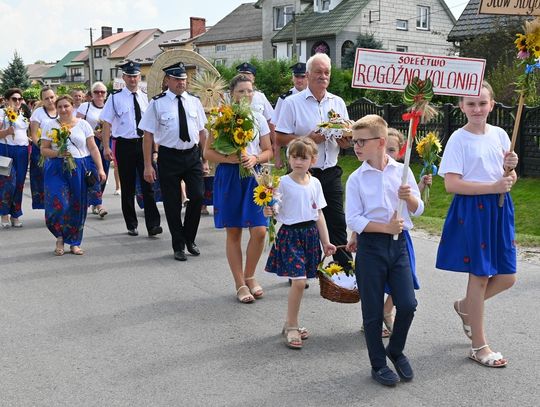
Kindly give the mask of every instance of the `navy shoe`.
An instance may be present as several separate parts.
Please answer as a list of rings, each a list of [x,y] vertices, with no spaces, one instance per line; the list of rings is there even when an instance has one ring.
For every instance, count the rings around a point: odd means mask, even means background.
[[[186,243],[186,247],[188,252],[192,255],[194,256],[198,256],[200,255],[200,251],[196,244],[194,242],[192,243]]]
[[[152,226],[148,231],[149,238],[150,237],[155,236],[162,233],[163,231],[161,226]]]
[[[174,259],[180,261],[187,261],[187,257],[183,249],[178,251],[174,252]]]
[[[128,229],[128,235],[133,236],[138,236],[138,232],[136,228],[130,228],[132,229]]]
[[[395,359],[388,351],[386,348],[386,353],[388,357],[393,364],[399,376],[403,381],[407,382],[411,381],[414,377],[414,373],[412,368],[407,357],[403,354]]]
[[[376,370],[372,368],[371,373],[373,379],[379,383],[385,386],[394,386],[400,381],[399,377],[388,367],[386,366],[376,371]]]

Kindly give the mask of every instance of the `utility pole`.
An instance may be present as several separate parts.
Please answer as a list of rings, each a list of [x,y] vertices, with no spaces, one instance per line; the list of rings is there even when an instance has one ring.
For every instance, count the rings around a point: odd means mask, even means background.
[[[94,79],[94,67],[93,46],[93,30],[95,30],[91,27],[86,29],[89,30],[90,34],[90,38],[89,59],[89,87],[91,87],[94,82],[93,77]]]
[[[292,37],[292,60],[296,61],[297,59],[297,35],[296,16],[296,12],[294,11],[293,10],[292,17],[293,32]]]

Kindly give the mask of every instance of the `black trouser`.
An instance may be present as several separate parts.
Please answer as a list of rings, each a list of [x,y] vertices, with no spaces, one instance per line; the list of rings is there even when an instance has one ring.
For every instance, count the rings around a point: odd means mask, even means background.
[[[154,198],[152,185],[144,180],[144,163],[142,147],[142,138],[132,139],[116,138],[116,155],[122,192],[121,197],[122,211],[127,229],[137,228],[138,224],[135,208],[136,177],[138,175],[143,195],[145,223],[147,230],[160,225],[160,216]]]
[[[199,225],[204,190],[202,164],[200,160],[200,152],[197,146],[189,150],[180,150],[159,146],[158,169],[165,213],[169,229],[172,236],[172,245],[174,251],[184,250],[186,243],[194,243]],[[181,180],[185,182],[188,201],[183,223],[181,215],[182,208],[181,191]]]
[[[312,174],[319,179],[327,205],[323,210],[323,212],[326,222],[331,243],[337,246],[347,244],[347,230],[343,205],[343,187],[341,181],[342,169],[338,165],[323,170],[316,168],[311,169]],[[350,269],[349,259],[343,250],[339,250],[334,254],[333,259],[346,269]]]
[[[398,240],[394,240],[392,235],[380,233],[361,233],[357,238],[357,249],[355,263],[357,284],[359,288],[366,342],[371,365],[376,371],[387,365],[386,354],[381,336],[381,328],[383,320],[383,315],[385,284],[389,286],[393,301],[396,307],[396,314],[392,334],[389,341],[388,348],[389,353],[396,357],[401,355],[405,346],[408,332],[412,322],[417,304],[415,296],[409,257],[405,239],[403,233],[399,234]]]

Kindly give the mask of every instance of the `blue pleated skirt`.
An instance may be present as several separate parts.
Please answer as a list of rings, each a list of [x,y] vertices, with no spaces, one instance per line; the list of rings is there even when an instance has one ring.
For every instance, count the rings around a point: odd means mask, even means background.
[[[19,146],[3,144],[0,154],[13,158],[13,162],[10,176],[0,176],[0,215],[10,215],[14,218],[18,218],[23,215],[22,208],[22,201],[24,185],[26,177],[29,159],[28,150],[28,146]]]
[[[503,207],[498,206],[499,194],[490,194],[474,196],[456,195],[451,204],[443,229],[437,255],[436,267],[445,270],[459,272],[471,273],[477,276],[491,276],[499,274],[511,274],[516,272],[516,256],[514,214],[514,206],[510,194],[506,193]]]
[[[268,226],[268,220],[264,215],[262,207],[255,204],[253,198],[254,190],[257,185],[256,179],[252,176],[241,178],[239,174],[239,164],[225,164],[221,163],[217,166],[214,181],[213,202],[214,206],[214,222],[216,228],[238,227],[243,228],[261,226]]]

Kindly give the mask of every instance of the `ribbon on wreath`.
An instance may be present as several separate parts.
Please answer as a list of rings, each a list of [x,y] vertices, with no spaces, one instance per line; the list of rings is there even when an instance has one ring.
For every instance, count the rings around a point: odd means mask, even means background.
[[[403,112],[402,119],[406,121],[412,120],[412,136],[415,137],[417,132],[417,128],[419,123],[422,116],[422,111],[413,110],[412,111],[404,113]]]

